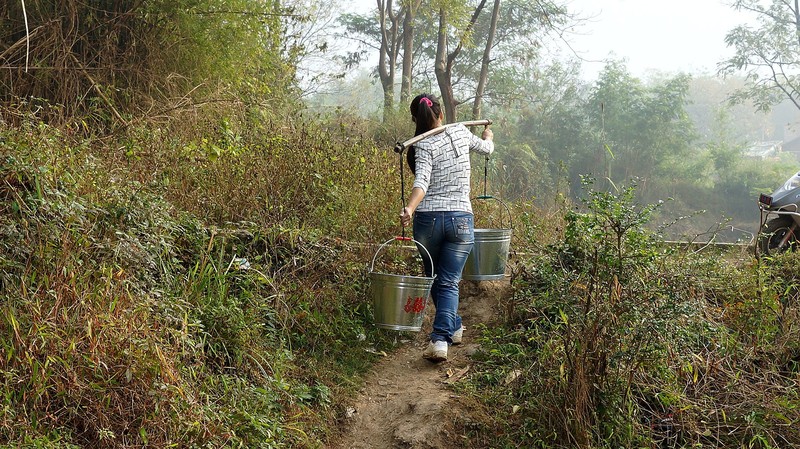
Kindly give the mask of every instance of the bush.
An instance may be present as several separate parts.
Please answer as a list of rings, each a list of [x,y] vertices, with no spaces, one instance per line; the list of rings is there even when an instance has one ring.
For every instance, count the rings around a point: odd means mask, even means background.
[[[800,442],[800,434],[787,424],[799,418],[793,383],[795,313],[776,306],[783,301],[790,305],[794,287],[785,261],[759,269],[751,260],[700,254],[666,248],[645,226],[655,207],[636,205],[632,186],[613,192],[588,191],[584,212],[568,211],[564,235],[549,247],[520,262],[513,280],[517,310],[507,328],[485,333],[479,369],[465,389],[503,413],[495,418],[482,417],[496,429],[484,432],[508,435],[499,442],[473,434],[473,447],[514,447],[515,441],[530,441],[532,447],[783,447]]]
[[[204,446],[286,447],[320,445],[329,430],[325,424],[351,393],[374,356],[355,347],[390,344],[369,325],[364,266],[372,232],[389,234],[395,214],[384,208],[384,178],[393,174],[394,165],[382,158],[381,151],[334,123],[326,130],[303,124],[283,137],[266,138],[268,127],[247,130],[236,118],[201,140],[184,146],[180,134],[163,129],[139,129],[118,137],[118,144],[82,138],[43,124],[5,130],[0,138],[0,335],[2,398],[0,405],[0,444],[49,447]]]

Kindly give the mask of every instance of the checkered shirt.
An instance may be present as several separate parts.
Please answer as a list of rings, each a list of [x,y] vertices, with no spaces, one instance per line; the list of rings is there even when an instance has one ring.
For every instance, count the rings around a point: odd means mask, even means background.
[[[472,212],[470,197],[470,177],[471,173],[469,151],[487,155],[493,153],[494,145],[492,141],[483,140],[474,135],[463,124],[446,129],[438,134],[427,138],[415,144],[416,158],[416,175],[413,187],[419,187],[426,193],[416,211],[459,211]]]

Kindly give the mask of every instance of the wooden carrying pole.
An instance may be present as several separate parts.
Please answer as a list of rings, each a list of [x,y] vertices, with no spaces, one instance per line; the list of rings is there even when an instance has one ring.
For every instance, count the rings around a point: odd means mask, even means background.
[[[401,143],[397,143],[394,149],[394,152],[401,153],[410,146],[426,138],[440,133],[447,128],[459,125],[470,126],[491,125],[491,120],[487,119],[480,120],[477,120],[460,122],[448,124],[437,128],[432,129],[424,133],[407,140]]]

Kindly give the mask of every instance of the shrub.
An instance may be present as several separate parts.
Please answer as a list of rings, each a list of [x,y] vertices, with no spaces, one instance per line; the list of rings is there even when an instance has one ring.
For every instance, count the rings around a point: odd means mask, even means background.
[[[270,131],[263,128],[243,132],[242,122],[232,120],[207,138],[223,151],[182,144],[181,135],[157,128],[132,130],[115,144],[81,137],[43,124],[4,130],[0,140],[0,337],[2,397],[0,401],[0,444],[60,447],[151,445],[277,447],[320,445],[329,429],[325,424],[353,391],[354,379],[363,374],[374,355],[354,347],[391,344],[369,326],[364,264],[372,231],[389,235],[391,210],[383,210],[383,178],[394,173],[377,148],[360,139],[350,140],[350,131],[332,124],[329,132],[304,124],[284,137],[261,140]]]
[[[786,424],[798,418],[793,382],[796,352],[782,331],[794,336],[795,317],[790,307],[782,311],[777,298],[791,299],[794,283],[787,274],[791,269],[781,263],[760,269],[748,259],[694,253],[664,246],[645,226],[655,206],[638,206],[634,201],[634,187],[624,187],[615,192],[588,191],[584,212],[567,211],[564,235],[544,249],[539,241],[527,247],[539,250],[519,262],[513,282],[517,309],[507,328],[486,332],[478,370],[465,389],[505,413],[485,420],[508,439],[488,441],[474,433],[475,447],[513,447],[514,441],[530,441],[533,447],[693,447],[782,447],[800,442],[800,435]]]

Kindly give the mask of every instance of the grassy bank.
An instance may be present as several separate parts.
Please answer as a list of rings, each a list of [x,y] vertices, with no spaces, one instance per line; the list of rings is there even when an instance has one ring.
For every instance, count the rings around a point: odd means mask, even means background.
[[[186,116],[179,127],[147,126],[100,138],[79,127],[54,128],[31,121],[0,134],[0,370],[3,396],[0,417],[0,445],[7,447],[325,447],[378,351],[391,349],[390,336],[373,329],[367,290],[367,266],[378,244],[398,232],[399,167],[390,143],[376,144],[365,123],[347,119],[305,121],[299,117],[274,122],[245,116],[215,120]],[[588,184],[583,205],[562,204],[560,213],[550,214],[523,203],[512,204],[516,258],[512,271],[513,294],[504,326],[485,330],[467,382],[457,383],[467,414],[456,423],[468,447],[628,447],[792,447],[800,444],[797,390],[800,357],[797,305],[798,256],[791,254],[758,261],[748,254],[712,254],[665,248],[649,222],[659,207],[637,205],[633,188],[599,193]],[[477,215],[504,219],[497,203],[476,204]]]
[[[235,125],[226,119],[210,124],[184,122],[179,130],[151,126],[100,139],[69,127],[57,129],[33,122],[3,132],[0,141],[0,368],[3,396],[0,417],[0,444],[8,446],[63,447],[322,447],[332,423],[375,356],[363,349],[390,345],[372,327],[366,292],[366,262],[372,250],[369,244],[392,235],[396,220],[386,204],[394,204],[389,179],[396,178],[396,161],[364,135],[355,122],[320,125],[286,121],[281,125],[243,120]]]
[[[798,254],[789,254],[760,261],[743,252],[720,254],[667,248],[659,244],[660,236],[644,228],[657,207],[634,204],[632,188],[610,193],[588,191],[581,213],[564,210],[560,233],[545,246],[537,230],[522,220],[522,235],[539,237],[517,241],[533,254],[514,267],[513,315],[502,329],[485,330],[477,370],[462,388],[472,414],[457,423],[470,438],[468,447],[519,447],[519,441],[526,441],[526,447],[577,447],[590,448],[639,447],[685,448],[692,447],[761,448],[797,447],[800,443],[797,425],[800,415],[797,385],[800,376],[798,327]]]

